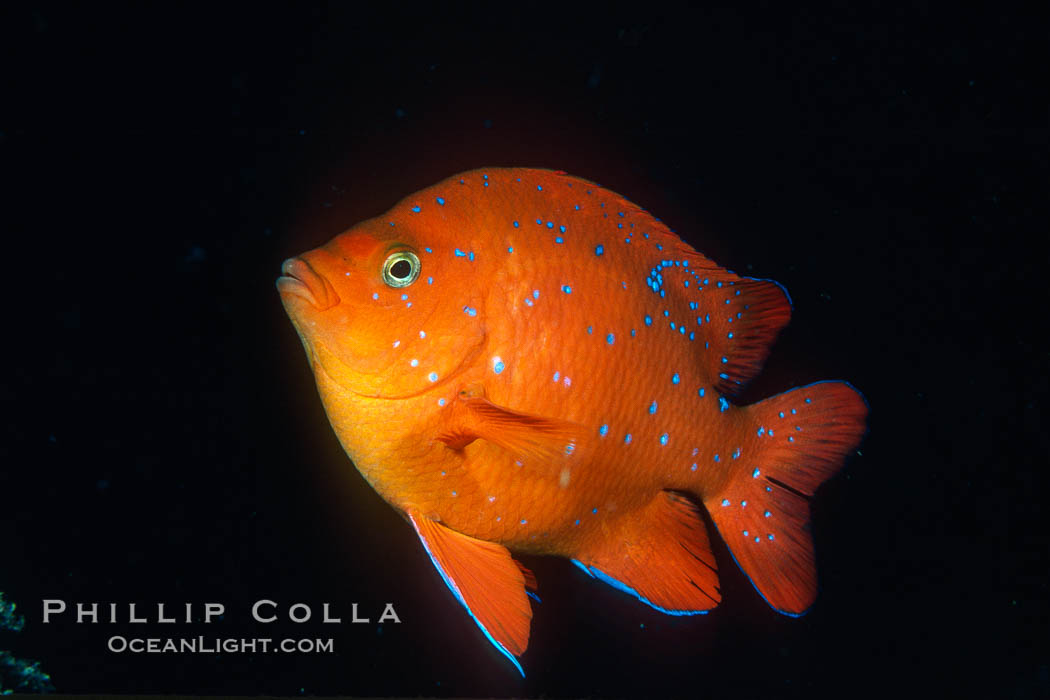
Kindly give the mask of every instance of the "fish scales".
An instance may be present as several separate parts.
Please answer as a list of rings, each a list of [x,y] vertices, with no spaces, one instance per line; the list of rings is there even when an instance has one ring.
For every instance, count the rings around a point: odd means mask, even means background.
[[[704,258],[643,209],[594,183],[546,169],[488,169],[459,174],[405,199],[384,216],[359,224],[321,248],[285,262],[277,287],[311,361],[328,417],[350,459],[378,493],[408,518],[440,575],[494,647],[513,662],[527,647],[531,575],[513,562],[510,552],[563,555],[589,574],[668,614],[704,613],[719,603],[717,568],[698,509],[703,506],[758,591],[780,613],[801,614],[814,601],[816,584],[805,496],[836,471],[863,434],[867,406],[846,382],[826,382],[786,392],[748,407],[730,401],[760,368],[772,342],[790,316],[790,299],[777,283],[738,276]]]

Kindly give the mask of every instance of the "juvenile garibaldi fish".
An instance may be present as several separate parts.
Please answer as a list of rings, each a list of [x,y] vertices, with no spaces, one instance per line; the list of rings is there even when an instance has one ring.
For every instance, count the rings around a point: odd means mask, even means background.
[[[789,615],[803,614],[814,602],[817,586],[807,498],[842,465],[865,431],[866,402],[848,383],[833,380],[800,387],[745,407],[731,400],[759,370],[775,337],[790,319],[791,300],[776,282],[738,276],[699,254],[643,209],[594,183],[551,170],[490,168],[457,175],[408,197],[383,216],[360,223],[321,247],[284,262],[277,290],[306,350],[327,415],[345,451],[369,484],[410,522],[441,577],[493,645],[517,666],[530,636],[532,574],[512,558],[511,552],[562,556],[592,576],[669,615],[706,613],[720,602],[717,567],[699,508],[705,508],[741,568],[772,608]]]

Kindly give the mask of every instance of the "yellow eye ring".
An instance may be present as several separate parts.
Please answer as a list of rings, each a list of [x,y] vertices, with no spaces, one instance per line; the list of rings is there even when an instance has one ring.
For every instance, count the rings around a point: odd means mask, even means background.
[[[386,258],[382,270],[382,279],[384,283],[393,288],[407,287],[416,281],[419,277],[421,265],[419,258],[412,252],[407,250],[402,250],[393,253]]]

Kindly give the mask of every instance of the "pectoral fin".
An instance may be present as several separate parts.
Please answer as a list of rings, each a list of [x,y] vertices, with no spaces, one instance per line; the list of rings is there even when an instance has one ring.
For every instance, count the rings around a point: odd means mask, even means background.
[[[461,449],[475,440],[487,440],[511,452],[524,462],[546,464],[559,463],[575,451],[583,433],[582,427],[565,421],[527,414],[496,405],[482,397],[461,395],[449,406],[447,415],[448,427],[436,438],[453,449]]]
[[[517,565],[506,548],[456,532],[416,512],[409,511],[408,516],[430,558],[446,584],[460,603],[464,606],[492,644],[512,662],[520,673],[524,674],[516,657],[524,652],[528,644],[532,612],[526,592],[526,570]],[[528,577],[534,585],[534,580],[528,571]]]

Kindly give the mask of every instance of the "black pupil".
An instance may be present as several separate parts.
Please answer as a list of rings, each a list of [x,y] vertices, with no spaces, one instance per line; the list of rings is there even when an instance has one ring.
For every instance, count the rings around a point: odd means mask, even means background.
[[[411,272],[411,263],[407,260],[403,259],[396,262],[391,266],[390,271],[392,276],[398,279],[404,279],[410,276]]]

